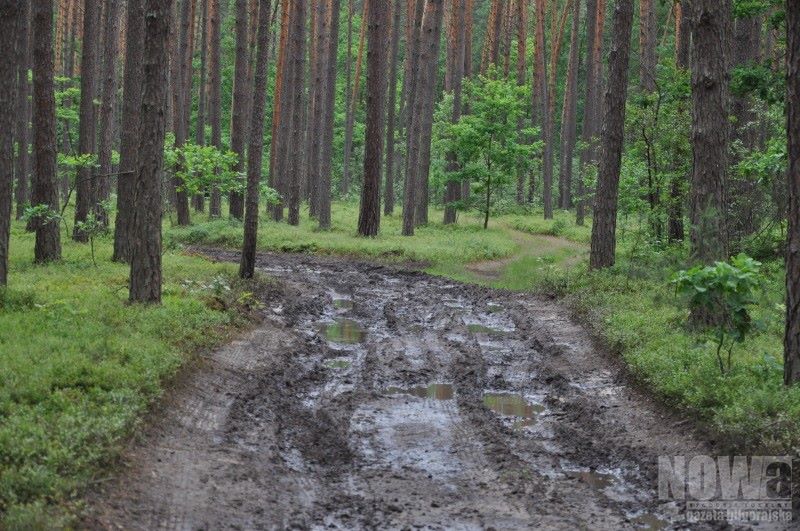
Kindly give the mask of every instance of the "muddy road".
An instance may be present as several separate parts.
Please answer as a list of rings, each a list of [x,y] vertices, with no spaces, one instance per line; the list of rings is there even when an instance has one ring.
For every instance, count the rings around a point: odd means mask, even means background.
[[[214,353],[185,374],[159,408],[144,435],[130,446],[122,472],[92,498],[90,527],[148,529],[375,529],[671,529],[679,508],[657,502],[656,456],[710,454],[714,451],[680,419],[672,417],[632,388],[611,357],[602,353],[556,303],[528,295],[506,293],[454,283],[417,272],[308,256],[262,255],[259,269],[280,280],[283,288],[266,302],[264,321],[256,330]],[[214,252],[216,260],[236,260],[234,253]]]

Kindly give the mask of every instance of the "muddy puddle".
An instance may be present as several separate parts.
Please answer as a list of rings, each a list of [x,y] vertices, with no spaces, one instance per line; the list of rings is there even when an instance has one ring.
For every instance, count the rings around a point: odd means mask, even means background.
[[[602,354],[593,350],[589,336],[570,321],[566,312],[546,300],[458,284],[416,272],[307,256],[262,255],[257,265],[286,286],[279,298],[269,301],[270,311],[260,329],[212,355],[212,368],[173,400],[162,426],[136,450],[126,474],[100,501],[101,528],[152,529],[294,528],[303,529],[550,529],[559,530],[680,529],[679,508],[664,508],[657,498],[657,455],[710,455],[709,449],[689,432],[664,420],[663,413],[629,389]],[[239,254],[216,252],[216,258],[237,261]]]

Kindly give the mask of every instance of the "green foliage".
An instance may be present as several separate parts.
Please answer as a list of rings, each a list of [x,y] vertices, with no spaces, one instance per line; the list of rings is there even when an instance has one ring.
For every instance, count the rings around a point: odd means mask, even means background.
[[[212,146],[202,146],[192,143],[187,143],[179,148],[175,147],[173,139],[168,138],[165,143],[165,166],[181,179],[183,189],[190,195],[209,192],[215,187],[219,189],[221,193],[238,192],[244,192],[245,182],[243,176],[234,170],[238,160],[238,155],[231,151],[222,151]]]
[[[741,253],[728,262],[717,262],[712,266],[697,266],[688,270],[679,271],[672,279],[677,291],[687,296],[690,310],[706,317],[704,327],[712,331],[718,344],[717,353],[720,370],[723,374],[732,370],[731,352],[735,344],[744,342],[746,338],[755,328],[750,312],[750,307],[757,303],[756,292],[761,285],[759,275],[762,264]],[[721,350],[724,346],[728,339],[728,356],[726,368],[721,355]]]
[[[89,238],[92,262],[96,268],[97,264],[95,254],[95,240],[99,237],[108,233],[108,227],[94,212],[90,212],[84,221],[76,221],[75,228]]]

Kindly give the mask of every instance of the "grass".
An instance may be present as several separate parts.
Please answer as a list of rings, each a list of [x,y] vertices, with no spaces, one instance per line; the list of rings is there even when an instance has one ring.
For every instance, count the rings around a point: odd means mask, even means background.
[[[162,307],[131,306],[126,303],[128,267],[110,262],[111,238],[97,242],[98,267],[93,267],[89,247],[64,240],[64,260],[42,267],[32,263],[34,237],[16,223],[12,228],[10,288],[0,290],[0,490],[0,529],[52,528],[65,524],[78,508],[80,492],[101,476],[152,401],[162,393],[165,383],[192,354],[223,342],[232,330],[247,323],[236,300],[246,288],[231,280],[236,268],[170,252],[164,255],[165,290]]]
[[[765,289],[762,303],[753,311],[754,318],[763,323],[763,330],[735,348],[733,372],[724,377],[716,366],[713,341],[686,328],[688,309],[669,284],[669,275],[685,266],[686,251],[679,247],[658,252],[640,239],[641,230],[634,220],[622,220],[619,232],[618,266],[603,272],[587,272],[586,259],[591,232],[591,220],[584,226],[576,226],[572,212],[557,211],[554,220],[543,220],[540,214],[511,214],[494,217],[488,231],[482,231],[477,214],[462,214],[458,227],[442,226],[439,210],[431,210],[432,225],[419,229],[415,238],[401,237],[398,217],[383,218],[381,235],[373,240],[355,237],[356,205],[336,203],[332,231],[317,233],[312,222],[304,221],[299,228],[264,221],[258,243],[261,249],[351,255],[363,258],[396,261],[412,260],[426,262],[426,271],[463,281],[513,290],[551,293],[560,297],[598,337],[622,357],[634,376],[656,395],[686,415],[705,423],[728,448],[744,451],[797,452],[800,447],[800,388],[782,388],[783,274],[781,264],[765,264]],[[168,239],[174,244],[189,243],[237,246],[241,241],[241,225],[222,220],[169,231]]]

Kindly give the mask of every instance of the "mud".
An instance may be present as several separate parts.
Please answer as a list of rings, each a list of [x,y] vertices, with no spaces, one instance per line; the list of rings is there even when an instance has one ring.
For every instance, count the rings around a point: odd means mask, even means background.
[[[657,502],[656,462],[659,455],[714,454],[711,443],[630,386],[624,373],[554,301],[468,286],[416,272],[336,259],[264,254],[258,258],[259,269],[283,282],[283,294],[266,302],[265,317],[258,329],[209,356],[171,391],[143,434],[126,451],[124,468],[91,498],[87,527],[138,529],[361,529],[680,529],[679,506]],[[235,253],[205,251],[218,260],[237,260]]]

